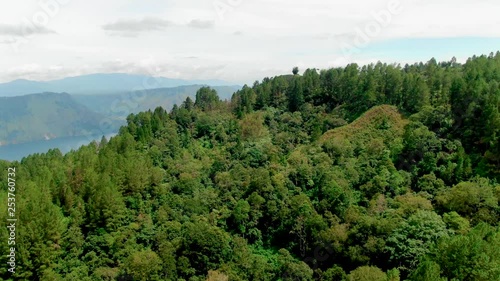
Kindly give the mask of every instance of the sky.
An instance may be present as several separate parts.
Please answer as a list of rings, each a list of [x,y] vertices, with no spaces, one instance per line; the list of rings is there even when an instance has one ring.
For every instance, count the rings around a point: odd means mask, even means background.
[[[22,0],[18,1],[3,1],[0,5],[0,83],[17,79],[48,80],[93,73],[130,73],[186,79],[220,79],[241,84],[280,74],[291,73],[292,67],[323,69],[355,63],[362,65],[378,61],[401,64],[427,61],[433,57],[440,61],[449,60],[454,56],[461,62],[473,55],[489,54],[500,50],[500,2],[496,0],[348,0],[311,0],[305,1],[285,0],[156,0]]]

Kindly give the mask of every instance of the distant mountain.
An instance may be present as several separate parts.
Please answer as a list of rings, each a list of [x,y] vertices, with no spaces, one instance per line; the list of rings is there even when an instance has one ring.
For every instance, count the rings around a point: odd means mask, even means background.
[[[0,97],[5,97],[23,95],[36,93],[47,92],[50,88],[48,84],[44,82],[40,82],[27,80],[23,79],[19,79],[11,82],[5,83],[0,84]]]
[[[113,94],[75,95],[64,93],[60,94],[49,92],[12,97],[0,97],[0,145],[22,143],[58,138],[102,135],[117,132],[120,126],[126,124],[125,117],[132,113],[137,113],[142,111],[153,110],[160,105],[169,111],[174,104],[181,104],[188,96],[194,99],[196,92],[204,85],[190,85],[171,88],[150,89],[139,91],[129,91]],[[218,93],[221,99],[230,99],[232,95],[240,87],[232,86],[215,86],[214,88]],[[17,84],[23,84],[18,80]]]
[[[87,95],[74,95],[73,98],[90,109],[94,111],[110,117],[114,117],[123,119],[131,113],[137,113],[143,111],[152,110],[159,106],[169,110],[176,104],[180,105],[188,96],[194,100],[196,92],[204,85],[190,85],[171,88],[150,89],[146,91],[135,91],[117,94]],[[230,99],[233,93],[240,89],[240,87],[234,86],[217,86],[211,87],[217,91],[219,96],[222,100],[226,99]]]
[[[155,77],[144,75],[138,75],[118,73],[110,74],[93,74],[66,78],[57,80],[47,81],[33,81],[21,79],[6,83],[0,83],[0,97],[9,97],[36,93],[45,92],[65,92],[71,94],[113,94],[148,89],[175,87],[189,85],[230,86],[234,84],[220,80],[190,80],[174,79],[162,77]]]
[[[1,145],[51,139],[60,137],[81,136],[97,133],[104,134],[117,130],[120,123],[112,120],[112,126],[106,126],[106,131],[98,131],[102,127],[100,124],[106,117],[89,109],[85,106],[76,101],[73,97],[66,93],[59,94],[53,93],[44,93],[15,97],[0,97],[0,143]]]

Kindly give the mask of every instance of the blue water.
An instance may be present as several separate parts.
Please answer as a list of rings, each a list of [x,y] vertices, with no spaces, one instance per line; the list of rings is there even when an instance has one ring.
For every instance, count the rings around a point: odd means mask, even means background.
[[[0,159],[4,160],[13,161],[20,161],[22,158],[35,153],[46,153],[48,150],[58,148],[62,153],[66,153],[72,150],[75,150],[82,146],[90,143],[95,140],[100,141],[103,135],[95,135],[91,136],[67,137],[57,138],[45,141],[38,141],[19,144],[14,144],[10,145],[0,146]],[[105,136],[108,140],[116,134],[110,134]]]

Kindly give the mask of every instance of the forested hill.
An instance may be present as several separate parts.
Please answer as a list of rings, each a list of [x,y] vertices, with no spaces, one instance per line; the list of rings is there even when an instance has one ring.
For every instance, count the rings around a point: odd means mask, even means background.
[[[361,67],[355,64],[318,72],[313,69],[291,75],[266,78],[235,93],[230,102],[222,102],[215,90],[206,87],[199,90],[194,101],[189,98],[168,112],[161,108],[129,116],[117,136],[63,155],[57,150],[25,158],[19,163],[0,162],[3,173],[0,196],[2,202],[7,202],[6,172],[8,167],[16,168],[16,212],[18,216],[16,240],[16,266],[13,278],[6,266],[0,267],[0,277],[6,280],[166,280],[357,280],[375,281],[500,280],[500,184],[500,53],[470,58],[464,65],[454,61],[438,63],[434,60],[404,67],[379,63]],[[0,240],[8,241],[8,229],[3,227]],[[6,208],[1,208],[1,220],[6,221]],[[8,243],[1,243],[3,253],[8,253]],[[1,254],[0,262],[7,265],[7,255]]]
[[[122,123],[111,120],[108,131],[98,130],[95,128],[103,128],[100,124],[101,120],[105,119],[105,116],[92,110],[76,101],[73,97],[66,93],[51,93],[44,93],[13,97],[0,97],[0,145],[22,143],[60,137],[77,136],[83,136],[88,134],[92,131],[99,131],[99,133],[110,133],[119,128]]]

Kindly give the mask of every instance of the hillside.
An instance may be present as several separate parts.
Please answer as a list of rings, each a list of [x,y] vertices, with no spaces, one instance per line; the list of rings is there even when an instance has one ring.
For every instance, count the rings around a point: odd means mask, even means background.
[[[347,139],[353,142],[365,145],[376,140],[382,140],[386,146],[391,147],[397,139],[401,139],[404,133],[404,127],[408,124],[408,120],[404,119],[401,114],[395,106],[385,105],[380,105],[370,109],[350,124],[327,131],[320,139],[320,143],[331,142],[338,142],[340,143]]]
[[[194,99],[188,98],[168,111],[161,108],[129,115],[116,136],[91,143],[64,155],[57,149],[27,157],[20,162],[0,162],[0,171],[15,171],[15,196],[10,180],[0,180],[0,201],[16,200],[16,273],[0,268],[0,278],[6,280],[69,280],[212,281],[217,280],[300,281],[375,281],[500,280],[500,141],[500,56],[473,57],[464,64],[433,61],[402,67],[383,63],[360,67],[356,65],[325,70],[308,69],[301,75],[266,78],[233,94],[230,102],[222,101],[217,92],[209,87],[199,88]],[[0,231],[0,240],[8,241],[11,231],[4,226]],[[0,208],[0,221],[10,218],[7,208]],[[8,243],[0,243],[1,252],[11,253]],[[10,256],[0,254],[0,263],[8,264]],[[59,95],[64,104],[72,104],[66,95]]]
[[[3,144],[19,143],[60,137],[77,136],[82,136],[97,131],[101,134],[105,134],[109,132],[100,132],[100,122],[105,119],[104,115],[99,114],[90,110],[73,99],[69,94],[45,93],[14,97],[0,97],[0,142]],[[112,130],[118,130],[116,124],[114,124]]]

